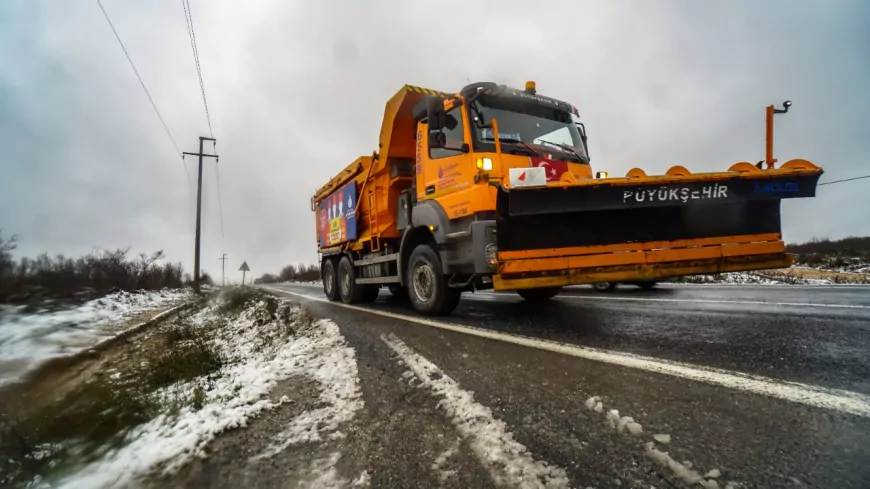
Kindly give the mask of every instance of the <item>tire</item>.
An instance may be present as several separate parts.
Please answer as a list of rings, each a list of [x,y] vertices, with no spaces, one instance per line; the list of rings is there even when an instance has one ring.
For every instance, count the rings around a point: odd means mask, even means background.
[[[408,263],[406,280],[409,299],[417,311],[427,316],[437,316],[450,314],[458,304],[461,294],[461,290],[449,288],[446,277],[442,274],[442,264],[438,254],[429,244],[420,244],[412,252]]]
[[[368,303],[374,303],[379,295],[380,289],[380,285],[370,284],[363,286],[363,291],[362,295],[361,302]]]
[[[555,296],[561,291],[562,287],[558,286],[559,287],[551,287],[517,290],[517,293],[526,301],[532,303],[539,303],[548,301]]]
[[[365,286],[356,283],[353,264],[348,256],[343,256],[339,262],[338,271],[337,289],[342,301],[347,304],[354,304],[362,301],[364,294]]]
[[[612,291],[616,288],[617,282],[599,282],[592,284],[594,289],[600,292],[608,292]]]
[[[321,273],[322,277],[324,293],[329,301],[338,301],[340,299],[337,288],[337,276],[336,261],[330,257],[324,260]]]
[[[644,290],[651,290],[657,285],[657,281],[640,281],[635,283],[637,286]]]

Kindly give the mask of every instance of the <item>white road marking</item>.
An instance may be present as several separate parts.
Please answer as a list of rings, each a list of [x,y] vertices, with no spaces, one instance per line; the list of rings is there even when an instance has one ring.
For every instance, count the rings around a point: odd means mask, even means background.
[[[488,471],[496,486],[501,487],[534,488],[568,488],[570,484],[564,469],[535,459],[525,446],[514,439],[505,422],[495,417],[490,409],[475,401],[472,393],[461,388],[459,384],[426,358],[415,352],[393,334],[380,336],[382,340],[400,357],[421,382],[421,386],[429,390],[439,398],[438,407],[444,410],[451,419],[459,433],[468,441],[472,451]]]
[[[629,301],[652,302],[675,303],[700,303],[719,304],[752,305],[782,306],[797,307],[840,308],[855,309],[870,309],[870,306],[866,305],[833,304],[817,303],[791,302],[775,302],[740,300],[689,299],[667,298],[633,297],[559,295],[558,298],[562,299],[599,301]],[[463,298],[474,299],[478,299],[475,295],[494,297],[501,296],[505,294],[477,292],[473,294],[463,295]]]
[[[324,298],[310,296],[277,288],[263,287],[265,289],[301,297],[311,300],[329,303],[336,306],[478,337],[485,338],[624,367],[657,373],[771,397],[815,407],[824,408],[864,417],[870,418],[870,396],[838,389],[832,389],[800,383],[783,381],[749,374],[693,365],[638,355],[567,344],[554,341],[497,332],[475,327],[442,322],[422,317],[411,316],[329,301]]]

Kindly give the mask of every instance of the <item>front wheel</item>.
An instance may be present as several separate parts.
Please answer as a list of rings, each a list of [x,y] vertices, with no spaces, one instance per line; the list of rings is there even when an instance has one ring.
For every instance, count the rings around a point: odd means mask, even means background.
[[[340,299],[337,289],[337,277],[336,264],[334,259],[328,258],[322,263],[322,277],[324,293],[329,301],[336,301]]]
[[[412,252],[408,264],[407,273],[408,295],[415,309],[423,314],[433,316],[446,315],[453,311],[457,305],[461,295],[461,291],[449,287],[442,271],[441,261],[437,252],[430,246],[426,244],[420,244]]]
[[[517,293],[526,301],[533,303],[545,302],[557,295],[561,291],[562,287],[544,287],[546,288],[527,289],[517,290]]]

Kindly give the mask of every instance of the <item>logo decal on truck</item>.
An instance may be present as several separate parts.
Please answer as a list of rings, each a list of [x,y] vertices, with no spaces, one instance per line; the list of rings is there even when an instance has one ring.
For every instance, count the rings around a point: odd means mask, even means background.
[[[669,202],[681,202],[685,203],[691,200],[703,200],[728,199],[728,185],[718,184],[709,185],[694,189],[687,187],[671,187],[667,186],[650,189],[627,190],[623,191],[623,203],[638,202],[636,203]]]
[[[417,135],[416,158],[416,174],[419,175],[422,173],[421,161],[422,155],[422,131],[418,131]]]
[[[777,182],[778,183],[767,183],[763,184],[759,183],[754,183],[754,193],[759,194],[786,192],[796,192],[800,189],[798,183],[790,182],[781,183]]]
[[[321,247],[331,246],[357,238],[357,231],[355,210],[353,206],[356,196],[356,182],[352,181],[338,189],[320,202],[319,207],[320,220],[318,227]]]

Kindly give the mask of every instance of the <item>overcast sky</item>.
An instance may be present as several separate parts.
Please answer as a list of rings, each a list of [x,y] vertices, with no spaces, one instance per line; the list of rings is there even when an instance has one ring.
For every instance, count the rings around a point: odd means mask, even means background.
[[[313,190],[358,156],[375,150],[385,102],[405,83],[454,92],[470,81],[491,81],[521,87],[526,80],[536,80],[539,93],[574,103],[588,127],[593,168],[621,175],[635,165],[657,174],[678,163],[694,171],[726,170],[733,162],[764,159],[764,106],[790,99],[795,103],[788,115],[777,117],[776,154],[780,161],[803,157],[826,168],[822,181],[868,174],[870,149],[870,1],[538,1],[254,1],[190,0],[218,154],[224,233],[221,237],[214,160],[206,161],[204,175],[203,268],[219,279],[221,253],[227,253],[232,277],[245,259],[256,276],[291,262],[315,261],[314,219],[308,205]],[[184,171],[195,185],[195,161],[188,158],[186,171],[149,104],[95,0],[3,0],[0,5],[0,222],[4,235],[20,234],[19,255],[46,252],[78,255],[96,247],[132,246],[135,251],[165,250],[169,258],[192,270],[194,194]],[[196,151],[199,137],[208,131],[180,0],[102,1],[181,150]],[[870,235],[870,180],[820,187],[817,198],[788,201],[783,206],[785,240]]]

